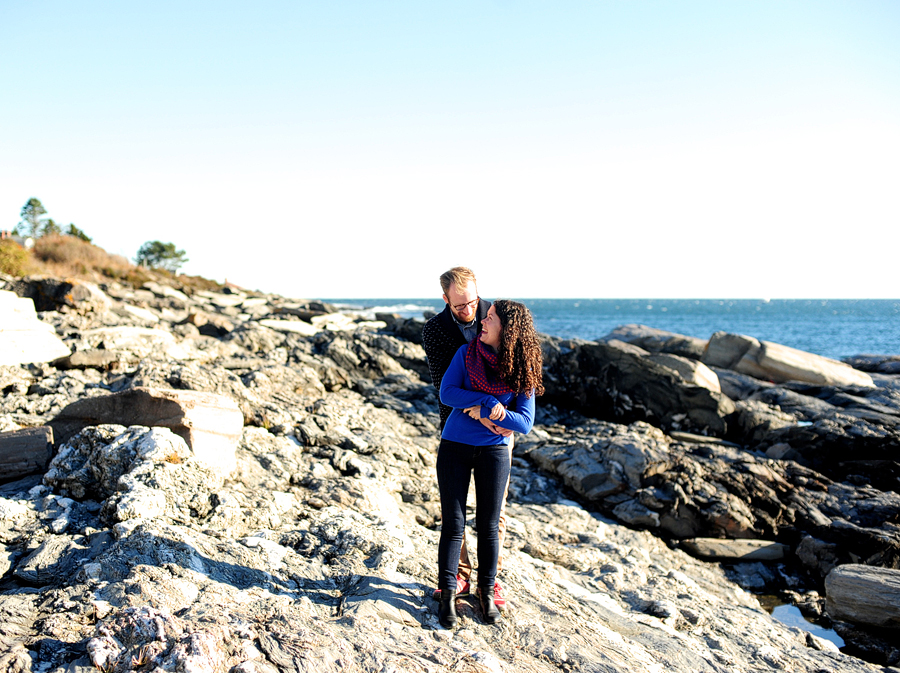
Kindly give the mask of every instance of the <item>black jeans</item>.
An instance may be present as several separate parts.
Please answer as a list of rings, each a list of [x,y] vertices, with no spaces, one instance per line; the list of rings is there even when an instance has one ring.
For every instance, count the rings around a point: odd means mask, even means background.
[[[439,547],[439,571],[438,586],[444,591],[455,591],[457,570],[466,521],[466,502],[470,476],[474,472],[476,495],[476,528],[478,540],[478,586],[491,589],[495,581],[499,550],[498,522],[510,471],[510,455],[506,445],[474,446],[442,439],[439,448],[436,467],[441,500],[442,526]]]

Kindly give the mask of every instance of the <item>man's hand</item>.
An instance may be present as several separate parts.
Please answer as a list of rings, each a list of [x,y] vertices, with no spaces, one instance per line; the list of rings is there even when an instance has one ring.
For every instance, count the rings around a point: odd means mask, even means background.
[[[480,413],[480,405],[477,405],[463,409],[463,412],[469,415],[472,419],[477,420],[482,420]]]
[[[503,436],[508,437],[512,435],[513,431],[501,427],[497,425],[487,418],[479,418],[480,422],[486,427],[494,434]]]

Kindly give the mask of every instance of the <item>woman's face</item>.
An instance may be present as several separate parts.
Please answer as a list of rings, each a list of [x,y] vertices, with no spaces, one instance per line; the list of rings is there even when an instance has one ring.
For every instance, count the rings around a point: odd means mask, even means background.
[[[482,322],[482,330],[480,334],[480,340],[486,345],[499,350],[501,339],[502,328],[500,320],[496,313],[495,308],[491,305],[486,317]]]

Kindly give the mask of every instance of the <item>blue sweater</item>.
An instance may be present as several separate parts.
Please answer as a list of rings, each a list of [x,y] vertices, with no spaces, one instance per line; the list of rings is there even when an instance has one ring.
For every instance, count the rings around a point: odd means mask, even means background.
[[[488,418],[491,410],[498,402],[507,407],[506,416],[503,421],[494,421],[497,426],[525,434],[529,432],[533,425],[535,406],[535,397],[533,393],[529,396],[524,393],[508,393],[497,396],[473,390],[471,382],[466,369],[465,358],[469,345],[459,347],[442,379],[440,390],[440,401],[453,409],[443,429],[442,438],[475,446],[486,446],[510,443],[508,438],[493,433],[479,421],[468,416],[463,409],[480,404],[482,418]],[[515,411],[510,411],[509,406],[514,402]]]

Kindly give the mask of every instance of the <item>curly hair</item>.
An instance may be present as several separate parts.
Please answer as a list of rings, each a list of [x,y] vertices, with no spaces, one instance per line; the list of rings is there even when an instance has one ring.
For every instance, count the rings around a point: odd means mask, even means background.
[[[540,342],[534,327],[531,313],[523,303],[501,299],[493,302],[493,306],[502,326],[501,341],[499,349],[498,368],[500,377],[514,392],[524,392],[530,396],[532,388],[537,396],[545,392],[542,381],[542,352]]]

